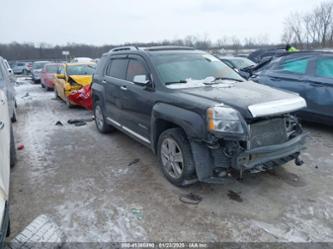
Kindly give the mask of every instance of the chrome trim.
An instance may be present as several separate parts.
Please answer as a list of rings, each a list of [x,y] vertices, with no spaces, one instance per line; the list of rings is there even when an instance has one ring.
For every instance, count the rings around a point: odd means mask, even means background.
[[[259,117],[265,116],[282,114],[286,113],[293,112],[306,107],[307,106],[306,102],[302,97],[296,96],[288,99],[284,99],[275,101],[266,102],[253,105],[250,105],[248,108],[254,118]]]
[[[109,121],[120,128],[136,137],[145,142],[149,144],[151,143],[148,139],[133,131],[125,126],[121,125],[121,124],[114,120],[109,117],[107,117],[108,122]]]
[[[151,142],[146,138],[142,136],[128,128],[124,126],[122,126],[122,130],[123,129],[129,133],[140,139],[145,142],[150,144]]]
[[[121,124],[114,120],[108,117],[107,118],[108,122],[109,121],[115,125],[119,126],[120,128],[121,126]]]

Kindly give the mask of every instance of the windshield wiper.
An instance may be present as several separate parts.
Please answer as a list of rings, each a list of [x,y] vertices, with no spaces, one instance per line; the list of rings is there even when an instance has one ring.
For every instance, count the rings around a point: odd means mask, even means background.
[[[221,84],[221,82],[217,82],[217,81],[222,80],[228,80],[240,82],[243,82],[243,80],[233,78],[227,77],[216,77],[213,81],[209,82],[206,82],[203,84],[208,85]]]
[[[185,80],[180,80],[178,81],[166,82],[165,85],[180,84],[184,84],[189,83]]]

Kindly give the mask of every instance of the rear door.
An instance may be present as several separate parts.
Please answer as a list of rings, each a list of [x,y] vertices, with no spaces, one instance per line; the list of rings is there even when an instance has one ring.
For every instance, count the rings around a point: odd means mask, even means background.
[[[126,74],[128,59],[126,55],[120,55],[111,57],[105,70],[104,74],[104,78],[102,82],[104,85],[105,91],[105,106],[104,106],[108,122],[113,124],[119,126],[119,124],[126,125],[126,120],[124,117],[124,110],[127,104],[121,101],[126,97],[122,96],[125,94],[122,89],[126,87],[129,83],[125,80]]]
[[[307,80],[307,84],[309,85],[308,91],[307,91],[305,96],[309,105],[311,106],[313,113],[319,114],[325,116],[329,118],[333,118],[333,56],[327,56],[323,55],[318,57],[311,69],[310,75]]]
[[[64,90],[66,81],[63,79],[56,78],[54,87],[57,92],[59,97],[60,97],[64,100],[66,99]],[[66,75],[65,65],[61,65],[58,70],[58,74],[61,75]]]

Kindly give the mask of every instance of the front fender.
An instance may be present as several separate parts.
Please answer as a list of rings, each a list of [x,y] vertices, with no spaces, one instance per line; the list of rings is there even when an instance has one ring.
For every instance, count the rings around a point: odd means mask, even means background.
[[[206,124],[202,117],[197,113],[175,106],[169,104],[161,103],[157,103],[153,108],[152,112],[151,127],[152,127],[151,132],[151,140],[153,143],[153,147],[154,149],[158,140],[158,129],[157,124],[158,124],[157,120],[163,120],[167,122],[172,123],[182,128],[186,134],[189,139],[198,139],[202,140],[205,136],[206,132]]]

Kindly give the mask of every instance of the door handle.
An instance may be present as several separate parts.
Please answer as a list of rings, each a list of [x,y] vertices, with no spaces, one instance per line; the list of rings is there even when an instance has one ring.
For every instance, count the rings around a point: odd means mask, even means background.
[[[121,88],[120,86],[121,90],[127,91],[127,86],[121,86]]]
[[[323,87],[323,85],[315,83],[310,83],[311,86],[318,87]]]
[[[2,130],[3,129],[5,125],[4,122],[0,121],[0,130]]]

